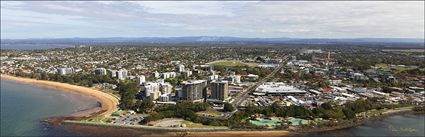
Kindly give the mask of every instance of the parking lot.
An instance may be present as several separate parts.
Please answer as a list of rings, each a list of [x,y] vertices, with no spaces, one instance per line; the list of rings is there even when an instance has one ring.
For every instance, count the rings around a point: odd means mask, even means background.
[[[139,125],[137,124],[145,118],[143,116],[139,116],[131,115],[129,116],[124,116],[116,118],[112,123],[115,124],[124,125],[122,124],[135,125]]]

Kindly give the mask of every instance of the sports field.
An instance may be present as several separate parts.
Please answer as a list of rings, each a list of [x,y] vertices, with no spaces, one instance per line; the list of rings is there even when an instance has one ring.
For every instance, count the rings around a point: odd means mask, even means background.
[[[216,61],[215,61],[207,63],[208,64],[219,66],[235,67],[238,66],[245,66],[254,67],[259,65],[256,63],[244,63],[240,61],[234,60],[218,60]]]

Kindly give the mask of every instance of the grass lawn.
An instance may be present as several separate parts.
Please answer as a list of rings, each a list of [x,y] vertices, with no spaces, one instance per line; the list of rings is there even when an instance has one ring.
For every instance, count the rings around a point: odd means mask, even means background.
[[[155,121],[152,121],[148,124],[158,127],[170,127],[170,125],[177,125],[184,124],[185,126],[185,128],[216,128],[220,126],[214,126],[204,125],[200,123],[196,123],[179,118],[166,118],[164,119],[163,119]],[[221,125],[220,129],[222,127]]]
[[[393,71],[393,68],[395,72],[398,73],[405,70],[408,70],[409,68],[402,67],[396,66],[392,68],[387,64],[375,64],[376,67],[380,68],[385,71]]]
[[[95,117],[83,120],[81,121],[88,122],[96,122],[105,123],[109,123],[106,121],[110,121],[113,119],[110,117],[100,116],[96,116],[98,117]]]
[[[221,116],[221,113],[213,109],[207,109],[209,110],[197,112],[196,114],[201,115],[206,115],[214,117],[218,117]]]
[[[180,123],[185,124],[187,128],[216,128],[219,126],[213,126],[203,125],[199,123],[192,123],[194,122],[183,120],[185,121],[183,121]]]
[[[238,66],[247,66],[254,67],[258,65],[259,64],[253,63],[244,63],[240,61],[232,60],[218,60],[216,61],[215,61],[207,63],[208,64],[219,66],[235,67]]]
[[[372,116],[379,115],[384,112],[386,111],[384,110],[380,110],[372,109],[374,110],[370,110],[367,114],[368,116]]]
[[[375,67],[386,69],[384,68],[388,68],[390,67],[386,64],[381,63],[379,64],[374,65],[377,66]]]

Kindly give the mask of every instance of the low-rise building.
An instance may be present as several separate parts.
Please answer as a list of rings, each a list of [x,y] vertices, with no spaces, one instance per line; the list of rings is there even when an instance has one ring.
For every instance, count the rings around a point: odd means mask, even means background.
[[[267,82],[261,85],[256,88],[254,94],[259,95],[267,95],[265,94],[272,95],[283,95],[281,94],[290,95],[301,95],[306,93],[306,91],[298,89],[292,86],[287,85],[281,82]]]

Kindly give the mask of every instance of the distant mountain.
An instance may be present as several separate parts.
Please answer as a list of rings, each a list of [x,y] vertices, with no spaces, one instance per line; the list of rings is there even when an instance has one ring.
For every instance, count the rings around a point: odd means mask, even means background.
[[[397,38],[364,38],[342,39],[326,39],[322,38],[312,39],[290,38],[254,38],[232,37],[226,37],[204,36],[195,36],[193,37],[147,37],[135,38],[121,37],[99,38],[63,38],[41,39],[2,39],[1,42],[3,44],[26,43],[30,44],[34,43],[53,44],[90,44],[113,43],[129,43],[133,44],[142,43],[188,43],[205,42],[209,43],[236,42],[256,42],[275,43],[298,44],[328,44],[351,43],[424,43],[424,39]]]

